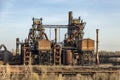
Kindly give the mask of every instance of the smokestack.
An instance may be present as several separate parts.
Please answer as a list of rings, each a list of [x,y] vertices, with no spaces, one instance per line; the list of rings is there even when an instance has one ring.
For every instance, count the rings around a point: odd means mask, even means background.
[[[99,54],[98,50],[99,42],[99,37],[98,39],[99,35],[98,37],[99,31],[99,29],[96,29],[96,63],[99,64]]]
[[[71,15],[73,15],[71,10],[70,12],[69,10],[69,20],[68,25],[71,25],[72,24],[73,16]]]
[[[19,54],[19,38],[16,38],[16,54]]]
[[[57,36],[58,38],[57,34],[58,36],[57,32],[57,28],[55,28],[55,43],[57,43]]]

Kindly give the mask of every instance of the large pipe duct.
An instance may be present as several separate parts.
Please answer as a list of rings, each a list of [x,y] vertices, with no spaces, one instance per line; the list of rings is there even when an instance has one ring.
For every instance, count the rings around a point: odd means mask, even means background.
[[[99,54],[98,50],[99,42],[99,37],[98,39],[99,35],[98,37],[99,31],[99,29],[96,29],[96,63],[99,64]]]

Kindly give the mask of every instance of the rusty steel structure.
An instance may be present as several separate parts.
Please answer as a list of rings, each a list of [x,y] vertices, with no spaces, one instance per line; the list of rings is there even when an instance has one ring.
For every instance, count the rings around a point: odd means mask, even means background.
[[[32,20],[33,22],[32,27],[29,31],[27,38],[23,41],[21,42],[18,37],[17,39],[16,37],[16,50],[15,55],[8,51],[5,45],[0,45],[0,77],[2,74],[3,80],[8,74],[10,78],[11,77],[15,75],[22,75],[27,76],[25,80],[27,80],[31,76],[35,74],[39,75],[40,80],[42,75],[42,77],[47,74],[49,76],[54,74],[57,77],[61,77],[59,78],[66,77],[76,76],[79,78],[71,79],[65,79],[68,80],[81,80],[81,75],[89,75],[94,79],[92,80],[97,80],[94,76],[98,73],[105,73],[109,74],[108,78],[109,76],[108,80],[110,80],[111,74],[115,74],[120,75],[120,66],[114,66],[110,64],[102,64],[100,63],[105,63],[104,61],[116,63],[117,65],[120,64],[120,54],[115,54],[105,55],[99,54],[98,47],[98,41],[99,43],[98,36],[98,28],[96,31],[96,55],[94,51],[95,42],[93,39],[87,38],[83,38],[84,36],[84,30],[86,23],[87,22],[83,22],[79,16],[76,20],[76,18],[73,18],[73,14],[70,10],[68,17],[68,24],[66,25],[44,25],[42,22],[42,18],[33,18]],[[64,40],[60,42],[58,42],[58,35],[59,33],[60,35],[60,29],[58,33],[58,29],[59,29],[62,28],[67,29],[67,33],[64,34]],[[45,28],[50,29],[52,28],[55,29],[54,34],[50,35],[51,36],[55,35],[54,40],[49,39],[47,34],[45,32]],[[5,48],[2,51],[1,48]],[[101,61],[104,60],[103,62]],[[22,79],[17,79],[20,80]],[[41,79],[44,80],[46,79]],[[52,79],[55,80],[57,79]]]
[[[119,54],[117,55],[101,55],[101,52],[99,55],[98,44],[99,42],[98,37],[98,33],[99,29],[96,30],[96,53],[94,52],[95,50],[94,48],[95,42],[93,39],[87,38],[83,38],[84,36],[84,30],[86,23],[87,22],[83,22],[83,21],[80,17],[76,18],[73,17],[73,15],[72,11],[70,11],[68,17],[68,24],[66,25],[44,25],[42,22],[42,18],[34,18],[32,19],[33,23],[32,22],[32,27],[29,31],[27,38],[23,41],[22,42],[18,39],[20,38],[16,38],[16,51],[14,55],[10,52],[7,49],[3,44],[2,46],[1,44],[0,49],[3,47],[4,48],[4,52],[0,50],[0,62],[1,64],[20,65],[47,65],[62,66],[60,65],[69,66],[67,65],[76,66],[91,66],[96,64],[107,63],[109,62],[110,63],[114,65],[118,65],[119,63]],[[55,29],[52,33],[52,35],[50,31],[50,36],[54,36],[54,38],[52,41],[48,36],[45,31],[47,29]],[[62,35],[64,38],[61,42],[58,38],[58,37],[61,38],[60,33],[61,35],[60,29],[66,29],[67,31],[63,36],[63,32]],[[54,33],[56,34],[53,34]]]
[[[21,63],[25,65],[60,65],[92,65],[93,63],[94,45],[94,40],[87,38],[89,39],[83,39],[84,31],[83,32],[86,23],[78,17],[78,19],[74,18],[73,19],[73,14],[71,10],[69,13],[68,25],[43,25],[42,20],[42,18],[38,19],[37,18],[33,18],[33,23],[32,27],[29,32],[27,39],[24,40],[26,41],[21,43],[19,40],[19,38],[16,39],[16,52],[17,54],[21,54],[22,58],[21,56],[22,61]],[[67,29],[67,33],[65,35],[65,39],[61,43],[60,45],[57,41],[58,37],[58,29],[56,28],[65,28]],[[53,40],[48,39],[47,35],[45,32],[45,28],[55,28],[55,40],[51,41]],[[20,45],[21,47],[18,46]],[[21,48],[21,52],[20,50]]]

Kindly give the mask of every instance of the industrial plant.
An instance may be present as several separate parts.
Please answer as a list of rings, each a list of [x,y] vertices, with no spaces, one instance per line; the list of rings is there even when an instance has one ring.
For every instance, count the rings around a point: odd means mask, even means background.
[[[120,59],[119,61],[120,54],[113,55],[115,54],[110,55],[104,54],[100,54],[99,50],[99,29],[96,29],[96,40],[94,40],[90,38],[84,38],[84,30],[86,23],[80,17],[76,18],[73,17],[73,15],[72,11],[69,11],[68,18],[68,24],[64,25],[46,25],[42,22],[42,18],[33,18],[32,20],[33,22],[26,39],[22,41],[18,38],[16,38],[16,50],[14,56],[12,52],[8,51],[6,46],[3,43],[0,47],[0,49],[4,47],[4,50],[0,50],[0,65],[1,63],[0,70],[0,74],[4,74],[8,75],[8,72],[11,76],[13,73],[21,76],[21,77],[26,74],[29,77],[35,73],[39,75],[37,80],[50,80],[52,79],[43,79],[44,72],[46,76],[49,76],[53,74],[58,77],[62,80],[66,80],[65,77],[67,76],[71,77],[72,75],[73,78],[67,80],[84,80],[79,77],[82,75],[89,75],[93,76],[91,80],[101,80],[97,78],[94,76],[98,73],[105,73],[109,74],[108,79],[109,80],[114,80],[109,78],[112,73],[117,73],[119,79],[120,67],[117,65],[120,65]],[[61,38],[58,35],[58,30],[63,28],[67,30],[67,32],[63,35],[65,39],[60,42],[58,42],[58,37]],[[45,32],[46,29],[54,29],[54,31],[55,35],[51,34],[51,36],[55,36],[54,40],[49,39],[47,34]],[[54,79],[51,80],[59,80],[59,79],[54,78]],[[76,79],[74,76],[78,76],[77,77]],[[18,80],[22,80],[22,79],[19,78]],[[23,79],[23,80],[27,80],[28,79]],[[9,70],[6,68],[10,68]],[[60,35],[60,30],[59,33]],[[118,79],[113,79],[116,80]]]

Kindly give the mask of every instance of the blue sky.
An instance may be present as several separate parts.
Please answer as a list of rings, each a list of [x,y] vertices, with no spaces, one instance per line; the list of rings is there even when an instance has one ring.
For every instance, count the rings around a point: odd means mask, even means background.
[[[107,50],[112,51],[119,50],[120,52],[120,35],[119,37],[120,31],[120,1],[118,0],[0,0],[0,44],[4,44],[7,46],[10,51],[12,48],[15,49],[15,43],[16,37],[19,37],[21,41],[25,39],[27,37],[29,30],[30,27],[31,29],[32,22],[32,18],[34,17],[38,18],[42,17],[43,19],[43,24],[67,24],[68,22],[68,13],[69,11],[73,11],[73,14],[76,19],[79,15],[85,22],[87,22],[86,26],[84,30],[85,31],[85,35],[84,38],[90,37],[89,38],[95,39],[95,31],[97,28],[100,29],[100,37],[99,35],[100,40],[99,49],[102,50]],[[64,32],[66,30],[61,30],[61,32]]]

